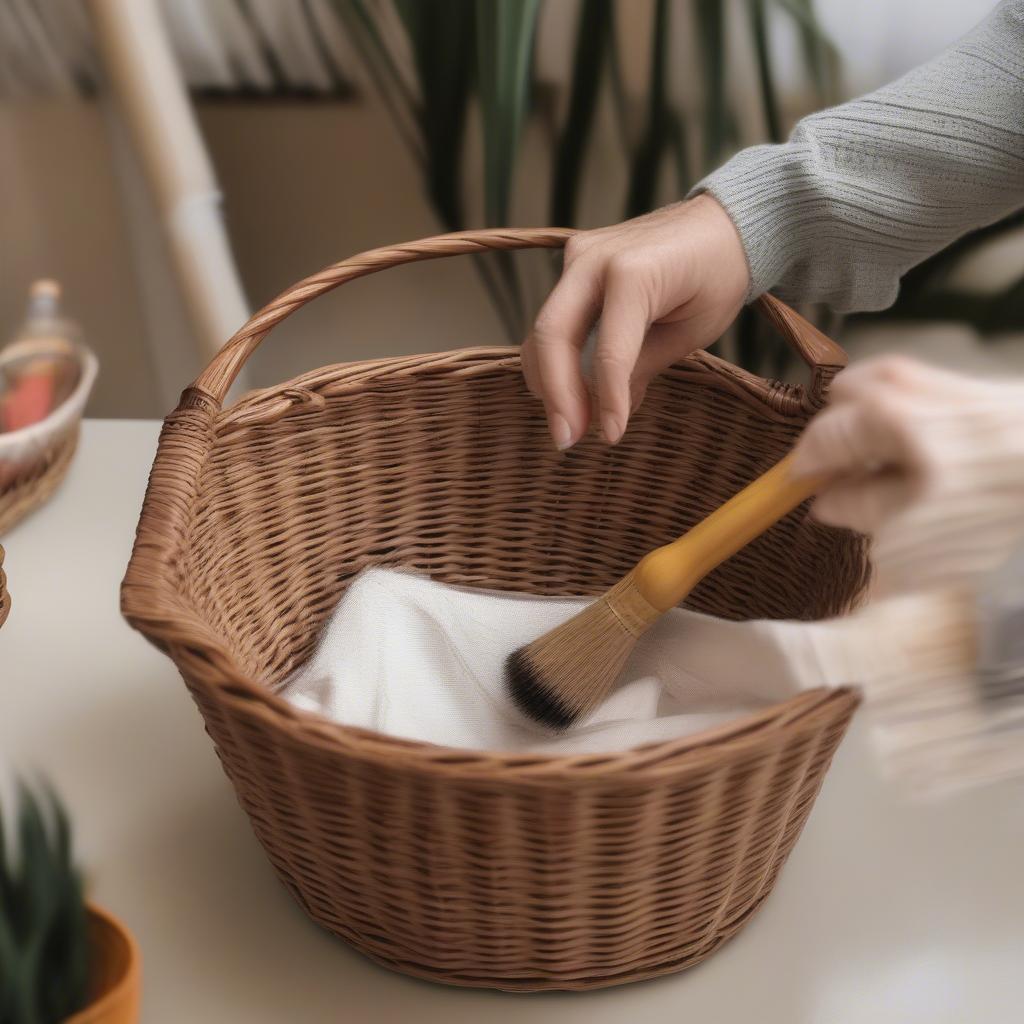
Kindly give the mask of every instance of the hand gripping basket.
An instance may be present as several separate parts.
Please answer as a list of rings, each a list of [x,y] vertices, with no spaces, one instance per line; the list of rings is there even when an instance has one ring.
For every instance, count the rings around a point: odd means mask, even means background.
[[[310,654],[323,624],[353,576],[368,565],[405,565],[451,583],[548,595],[598,594],[615,582],[645,551],[678,535],[786,453],[845,357],[838,347],[773,298],[760,306],[812,370],[808,389],[761,380],[711,355],[697,353],[655,381],[619,446],[588,439],[562,455],[549,442],[541,407],[524,388],[516,349],[475,349],[329,366],[221,407],[240,366],[275,325],[310,300],[351,279],[404,263],[484,250],[561,246],[570,232],[540,229],[470,232],[380,249],[345,260],[299,283],[252,317],[197,379],[165,422],[121,598],[126,618],[174,660],[196,702],[256,834],[287,888],[314,919],[383,965],[450,984],[521,990],[594,988],[646,978],[696,964],[742,927],[768,894],[803,825],[858,699],[853,689],[817,689],[707,734],[610,755],[546,756],[470,751],[406,741],[335,724],[295,709],[274,694],[278,684]],[[861,539],[812,524],[801,508],[715,572],[691,596],[692,607],[727,618],[827,616],[843,611],[865,585],[867,568]]]

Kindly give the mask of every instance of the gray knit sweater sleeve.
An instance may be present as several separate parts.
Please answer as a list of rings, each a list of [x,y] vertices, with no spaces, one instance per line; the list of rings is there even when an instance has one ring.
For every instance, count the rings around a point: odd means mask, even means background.
[[[739,229],[749,261],[752,281],[748,300],[769,289],[795,301],[823,301],[841,311],[880,309],[894,302],[901,274],[969,230],[991,223],[1024,204],[1024,0],[1007,0],[973,31],[941,55],[878,91],[800,121],[787,144],[755,146],[743,151],[699,184],[692,194],[708,191],[727,209]]]

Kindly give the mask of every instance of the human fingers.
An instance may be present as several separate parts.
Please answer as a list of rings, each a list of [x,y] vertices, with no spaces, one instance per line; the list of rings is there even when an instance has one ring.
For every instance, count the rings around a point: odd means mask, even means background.
[[[567,449],[584,434],[589,422],[590,399],[580,366],[580,354],[599,308],[602,282],[597,269],[578,263],[568,267],[542,307],[522,348],[523,368],[528,387],[544,404],[552,437],[558,449]]]

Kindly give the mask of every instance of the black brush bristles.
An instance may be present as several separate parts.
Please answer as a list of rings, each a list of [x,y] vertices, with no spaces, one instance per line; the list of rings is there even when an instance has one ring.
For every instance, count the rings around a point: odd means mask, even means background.
[[[510,655],[506,662],[506,679],[513,700],[527,716],[556,730],[564,730],[596,708],[612,691],[638,639],[661,614],[647,602],[636,586],[631,573],[600,598],[573,617]]]
[[[512,699],[522,712],[532,719],[559,731],[567,729],[575,720],[578,714],[571,711],[553,695],[536,673],[524,649],[519,649],[507,657],[505,664],[505,673]]]

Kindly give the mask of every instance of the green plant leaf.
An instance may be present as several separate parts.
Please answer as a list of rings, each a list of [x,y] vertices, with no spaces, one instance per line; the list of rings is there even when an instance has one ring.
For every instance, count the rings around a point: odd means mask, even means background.
[[[671,110],[669,114],[669,139],[672,151],[676,176],[676,188],[679,196],[685,196],[693,183],[691,173],[692,165],[687,136],[687,129],[686,120],[678,110]]]
[[[498,226],[507,224],[513,178],[521,134],[531,90],[531,71],[533,42],[540,0],[477,0],[478,56],[478,80],[483,121],[485,211],[488,224]]]
[[[411,45],[421,90],[419,124],[426,155],[426,171],[430,198],[446,230],[457,231],[464,227],[462,195],[461,164],[475,56],[474,0],[398,0],[397,6]]]
[[[782,119],[780,114],[777,96],[766,10],[766,0],[747,0],[747,9],[757,65],[761,104],[767,133],[771,142],[778,143],[783,141]]]
[[[88,978],[88,942],[85,907],[80,876],[72,863],[70,826],[62,806],[47,786],[40,787],[46,802],[22,783],[17,794],[13,849],[6,849],[0,871],[3,876],[3,899],[0,903],[0,1020],[5,1024],[58,1024],[84,1005]]]
[[[483,126],[485,220],[491,226],[502,226],[508,223],[513,181],[521,134],[531,92],[533,43],[540,0],[477,0],[477,77]],[[495,258],[515,312],[515,322],[505,324],[512,336],[521,336],[525,329],[522,292],[515,263],[510,253],[497,252]]]
[[[632,157],[625,214],[628,219],[650,210],[656,202],[658,178],[664,151],[669,141],[671,126],[671,120],[667,94],[667,50],[669,38],[669,5],[667,0],[655,0],[654,17],[651,30],[649,76],[646,117],[644,133]]]
[[[557,144],[552,185],[550,221],[552,225],[575,226],[582,170],[599,97],[602,75],[614,33],[614,12],[612,0],[582,0],[578,17],[570,93],[565,123]]]
[[[703,144],[702,161],[705,172],[712,170],[721,162],[727,136],[731,130],[728,123],[729,115],[726,107],[725,86],[726,47],[725,40],[725,5],[719,0],[695,0],[694,9],[698,47],[701,57],[701,64],[703,88]]]
[[[626,152],[632,152],[637,140],[632,118],[629,113],[629,103],[623,73],[618,34],[614,26],[615,11],[613,6],[612,15],[613,23],[609,40],[608,55],[609,76],[614,113],[623,147]]]
[[[407,54],[390,45],[378,21],[384,9],[365,0],[332,0],[337,13],[397,131],[424,178],[424,187],[444,230],[461,230],[464,222],[461,166],[464,134],[476,63],[474,34],[475,0],[398,0],[396,6],[412,57],[412,67],[402,68]],[[507,280],[497,275],[485,258],[477,258],[473,262],[490,299],[510,337],[518,331],[516,305]],[[421,100],[409,90],[407,77],[418,82]]]

